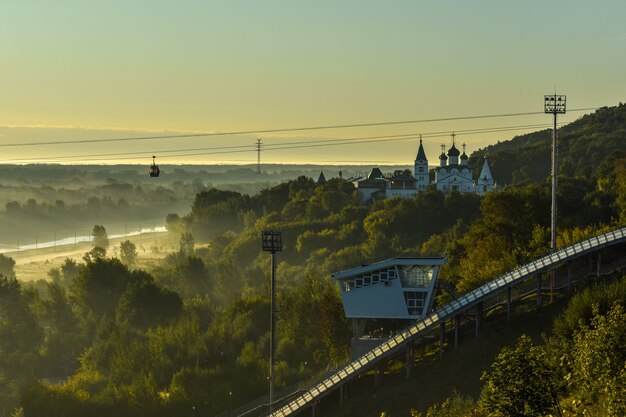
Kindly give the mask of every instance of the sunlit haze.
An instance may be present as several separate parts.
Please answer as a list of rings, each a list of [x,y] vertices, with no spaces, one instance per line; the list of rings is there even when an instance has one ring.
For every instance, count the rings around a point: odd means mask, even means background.
[[[421,133],[428,158],[434,164],[442,142],[449,143],[452,130],[458,133],[458,141],[467,143],[468,152],[550,124],[550,116],[542,114],[478,119],[346,128],[90,143],[90,140],[216,132],[235,132],[537,112],[543,111],[543,95],[557,92],[567,95],[569,112],[560,121],[569,122],[590,111],[573,110],[615,105],[624,100],[626,64],[626,1],[527,1],[523,2],[411,1],[379,2],[372,1],[312,2],[288,1],[118,1],[4,2],[0,16],[0,43],[3,58],[0,67],[0,163],[22,162],[103,163],[150,162],[153,153],[164,163],[256,163],[255,139],[262,139],[264,162],[335,164],[412,164]],[[293,146],[272,150],[272,145],[346,138],[378,138],[376,142],[313,147]],[[72,140],[88,143],[21,146],[26,143]],[[390,142],[380,136],[409,135]]]

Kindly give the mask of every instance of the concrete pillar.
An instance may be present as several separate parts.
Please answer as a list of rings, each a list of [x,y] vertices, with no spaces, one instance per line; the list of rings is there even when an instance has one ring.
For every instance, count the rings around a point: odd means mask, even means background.
[[[536,300],[536,307],[540,307],[542,303],[542,281],[541,274],[537,274],[537,279],[536,277],[537,282],[536,295],[537,293]]]
[[[314,401],[311,408],[312,410],[312,417],[316,417],[316,406]]]
[[[344,394],[344,385],[341,385],[339,388],[339,407],[341,408],[343,404]]]
[[[556,281],[556,275],[557,271],[555,266],[549,273],[548,280],[549,278],[549,286],[550,304],[552,304],[554,300],[554,288]]]
[[[412,348],[409,347],[406,351],[406,377],[407,381],[410,378],[412,366],[413,358]]]
[[[570,260],[567,265],[567,293],[570,294],[571,294],[572,290],[572,273],[571,266],[572,262]]]
[[[375,374],[375,387],[379,387],[378,386],[382,378],[381,371],[381,367],[380,363],[376,365]]]
[[[599,278],[601,273],[601,252],[598,252],[597,263],[596,274],[596,278]]]
[[[459,339],[460,323],[461,325],[460,315],[456,315],[454,318],[454,349],[458,348]]]
[[[479,331],[481,323],[482,313],[482,307],[483,307],[482,303],[480,303],[475,306],[475,336],[478,337],[479,335]]]
[[[511,302],[511,296],[512,290],[511,286],[508,286],[507,289],[507,302],[506,306],[507,316],[507,321],[511,322],[511,307],[512,309]]]
[[[445,321],[443,321],[440,326],[440,358],[442,358],[444,353],[445,330]]]

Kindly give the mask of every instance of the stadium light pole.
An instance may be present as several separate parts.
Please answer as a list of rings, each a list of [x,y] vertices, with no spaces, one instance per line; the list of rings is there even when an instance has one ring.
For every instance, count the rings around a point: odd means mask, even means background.
[[[557,210],[556,190],[557,188],[557,155],[558,151],[557,142],[557,115],[566,113],[566,95],[555,95],[544,95],[544,112],[547,114],[553,114],[554,125],[552,135],[551,179],[551,193],[552,197],[551,220],[551,252],[557,251],[556,236]],[[553,289],[555,280],[556,270],[553,269],[550,280],[550,301],[553,302]]]
[[[282,243],[281,232],[269,230],[271,231],[262,231],[262,245],[263,251],[271,253],[271,276],[270,325],[270,365],[269,388],[269,404],[270,412],[273,411],[274,391],[274,361],[275,339],[275,253],[282,251]]]

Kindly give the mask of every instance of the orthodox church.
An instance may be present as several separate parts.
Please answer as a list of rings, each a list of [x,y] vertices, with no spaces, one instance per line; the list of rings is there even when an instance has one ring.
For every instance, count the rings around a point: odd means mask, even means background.
[[[430,184],[429,167],[421,138],[412,174],[410,170],[400,171],[395,171],[393,175],[383,175],[379,168],[374,168],[367,176],[352,179],[353,183],[360,193],[362,201],[395,197],[402,197],[409,198],[427,189],[430,185],[434,185],[437,190],[444,192],[457,191],[463,193],[475,193],[481,195],[494,189],[496,185],[491,173],[487,159],[485,158],[479,178],[473,179],[471,170],[468,164],[468,157],[465,151],[465,144],[463,144],[463,154],[456,148],[455,135],[452,134],[452,145],[446,154],[444,145],[442,145],[442,152],[439,158],[439,166],[434,168],[435,176],[434,183]]]

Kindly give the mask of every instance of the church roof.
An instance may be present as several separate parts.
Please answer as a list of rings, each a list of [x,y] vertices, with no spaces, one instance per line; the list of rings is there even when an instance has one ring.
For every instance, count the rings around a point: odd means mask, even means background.
[[[389,179],[393,181],[412,181],[416,179],[410,173],[402,172],[397,172]]]
[[[422,144],[422,140],[420,138],[420,143],[418,151],[416,158],[416,161],[421,160],[427,160],[424,149]]]
[[[326,179],[323,173],[323,171],[321,171],[317,181],[317,184],[321,184],[326,182]]]
[[[454,165],[450,165],[435,167],[434,170],[438,172],[442,170],[449,171],[456,170],[461,173],[465,172],[470,171],[469,167],[466,165],[460,165],[456,164]]]
[[[369,174],[368,173],[367,179],[370,180],[381,178],[381,179],[384,178],[383,174],[379,168],[378,167],[374,167]]]
[[[493,178],[491,173],[490,170],[486,157],[480,174],[478,178],[478,180],[489,180],[493,181]]]

